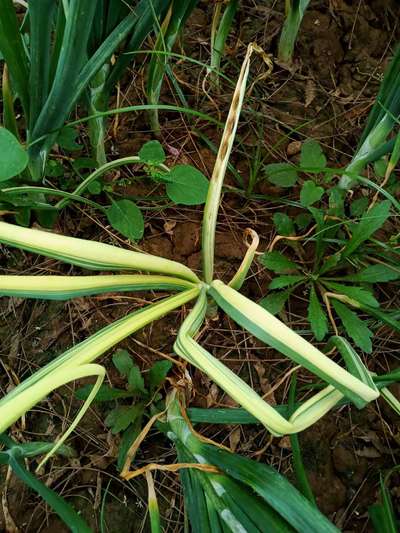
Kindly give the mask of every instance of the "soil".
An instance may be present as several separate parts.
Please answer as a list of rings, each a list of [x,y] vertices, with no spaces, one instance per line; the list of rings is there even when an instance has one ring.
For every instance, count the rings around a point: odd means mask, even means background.
[[[272,241],[272,214],[281,209],[280,197],[295,198],[299,191],[284,192],[265,181],[261,169],[255,164],[257,147],[261,147],[263,163],[298,161],[301,142],[312,136],[322,144],[332,166],[346,164],[354,151],[390,54],[400,37],[399,4],[394,0],[313,0],[305,16],[297,44],[295,66],[290,71],[275,63],[272,76],[255,86],[246,99],[231,160],[248,192],[252,175],[257,176],[250,195],[225,192],[216,235],[216,276],[227,281],[233,276],[246,250],[242,237],[247,226],[257,230],[261,239],[260,252]],[[378,500],[379,476],[400,462],[398,417],[380,401],[360,411],[347,407],[331,412],[300,436],[304,462],[319,508],[344,532],[369,532],[368,507]],[[119,440],[104,424],[104,409],[94,405],[81,422],[70,442],[77,454],[75,459],[53,458],[40,474],[40,478],[79,509],[94,531],[129,533],[149,530],[146,515],[147,485],[142,477],[127,483],[119,479],[115,463]],[[110,294],[61,302],[45,302],[3,298],[0,302],[0,355],[5,372],[0,380],[1,395],[60,352],[142,305],[150,295],[136,293],[127,295]],[[145,237],[138,247],[148,252],[184,263],[200,271],[201,208],[170,206],[150,199],[161,191],[151,183],[132,180],[116,189],[122,195],[140,197],[139,204],[145,211]],[[243,332],[221,312],[210,319],[200,338],[203,345],[260,392],[266,394],[290,367],[285,359]],[[223,60],[224,73],[235,81],[248,42],[256,41],[267,52],[275,55],[283,14],[283,3],[270,0],[242,0]],[[171,164],[192,163],[210,178],[215,157],[211,149],[203,144],[199,131],[217,145],[222,131],[201,121],[192,121],[178,114],[161,114],[161,138]],[[12,475],[6,484],[7,467],[1,466],[0,475],[4,501],[0,507],[0,531],[12,531],[12,521],[20,532],[67,531],[54,514]],[[197,428],[208,437],[274,466],[294,481],[289,440],[272,438],[258,427],[228,427],[206,426]],[[11,433],[19,441],[56,439],[81,406],[71,393],[85,381],[61,388],[34,408],[23,423],[15,424]],[[233,86],[222,82],[220,90],[206,84],[207,92],[201,88],[205,72],[193,64],[177,61],[172,67],[191,107],[224,120],[230,101]],[[122,343],[144,371],[162,354],[173,355],[172,347],[177,328],[185,313],[177,312],[155,323]],[[56,232],[126,246],[131,245],[109,228],[105,220],[91,209],[71,206],[58,218]],[[144,142],[152,138],[145,115],[127,115],[110,122],[108,146],[110,157],[136,154]],[[213,3],[200,0],[189,21],[178,51],[206,63],[209,58],[209,37]],[[166,532],[183,531],[183,503],[176,474],[155,474],[155,481]],[[0,261],[1,273],[50,274],[80,272],[54,261],[3,247]],[[233,406],[233,402],[200,371],[188,367],[192,381],[191,405],[204,407]],[[395,352],[400,340],[384,330],[375,336],[371,367],[396,368]],[[137,455],[137,466],[153,461],[174,462],[174,453],[158,432],[152,432]],[[120,106],[144,102],[144,64],[140,60],[121,86]],[[271,277],[256,262],[242,292],[258,301],[264,295]],[[300,296],[286,314],[287,322],[299,330],[304,326],[305,306]],[[112,366],[108,353],[101,361],[106,367],[109,382],[118,388],[125,384]],[[400,508],[400,474],[393,474],[389,486],[395,505]],[[268,396],[271,403],[286,402],[288,380]],[[180,105],[169,83],[164,84],[161,101]],[[251,68],[254,77],[264,69],[262,62],[255,59]],[[130,175],[126,169],[109,176],[110,183]],[[232,188],[243,188],[230,172],[225,183]],[[171,371],[173,380],[183,379],[178,366]],[[399,385],[391,390],[400,397]],[[299,377],[305,382],[310,378],[305,373]]]

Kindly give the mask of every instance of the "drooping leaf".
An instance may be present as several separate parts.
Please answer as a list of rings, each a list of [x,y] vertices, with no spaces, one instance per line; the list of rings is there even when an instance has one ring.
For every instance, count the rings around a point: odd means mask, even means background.
[[[276,292],[269,294],[265,297],[260,300],[258,304],[268,311],[273,315],[275,315],[281,312],[291,293],[291,290]]]
[[[286,188],[287,187],[292,187],[297,182],[298,176],[296,169],[291,165],[287,163],[275,163],[266,165],[265,170],[267,178],[270,182],[277,186]]]
[[[207,197],[209,182],[207,178],[198,170],[190,165],[176,165],[164,177],[168,182],[166,185],[166,191],[169,198],[177,204],[190,205],[196,205],[203,204]]]
[[[140,209],[131,201],[123,198],[122,200],[112,201],[112,205],[106,210],[107,218],[112,227],[129,239],[135,241],[140,239],[143,237],[144,229],[144,220]]]
[[[313,180],[309,180],[304,183],[300,193],[300,202],[304,207],[308,207],[320,200],[324,193],[324,189],[321,187],[316,185]]]
[[[346,257],[355,251],[361,244],[367,240],[380,228],[381,228],[390,215],[390,209],[391,203],[388,199],[377,204],[368,211],[363,214],[358,224],[355,225],[351,239],[348,242],[343,251],[343,256]]]
[[[310,296],[308,310],[308,319],[310,323],[311,327],[316,339],[321,342],[328,332],[328,321],[325,313],[321,305],[315,290],[314,286],[311,287]]]
[[[354,311],[350,310],[347,306],[335,299],[332,299],[332,304],[343,325],[346,332],[351,339],[353,339],[354,343],[366,353],[371,353],[372,347],[371,338],[373,334],[362,320],[358,316]]]
[[[15,136],[5,128],[0,127],[0,181],[3,182],[21,173],[26,167],[28,163],[28,155]]]
[[[121,375],[128,377],[130,372],[134,365],[132,359],[130,355],[126,350],[120,349],[113,355],[112,360],[114,365]]]
[[[148,379],[149,384],[152,388],[156,388],[162,384],[166,378],[166,377],[172,366],[171,362],[167,360],[162,360],[154,363],[149,372]]]
[[[150,165],[155,165],[163,163],[165,161],[166,157],[164,150],[160,142],[156,140],[152,140],[145,143],[140,150],[138,154],[142,162],[146,163]]]
[[[261,257],[260,261],[265,267],[274,272],[280,274],[286,273],[289,271],[297,270],[297,265],[283,254],[277,251],[265,252]]]
[[[293,220],[285,213],[278,212],[274,214],[273,219],[274,225],[278,234],[288,236],[295,234],[295,230]]]
[[[311,169],[317,171],[323,170],[326,166],[326,158],[319,143],[313,139],[309,139],[303,143],[301,150],[301,154],[300,165],[302,168]]]

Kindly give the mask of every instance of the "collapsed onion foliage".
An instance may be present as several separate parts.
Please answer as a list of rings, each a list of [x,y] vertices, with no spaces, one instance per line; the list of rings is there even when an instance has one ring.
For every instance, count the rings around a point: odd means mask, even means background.
[[[0,400],[0,432],[4,431],[56,388],[68,382],[87,376],[97,376],[96,384],[74,423],[54,447],[59,447],[72,430],[92,401],[104,378],[104,367],[94,363],[97,357],[140,328],[195,299],[196,303],[179,330],[175,346],[176,353],[206,373],[238,403],[250,412],[274,435],[296,433],[311,425],[345,397],[359,408],[379,397],[378,390],[360,359],[353,350],[348,350],[346,357],[347,370],[337,364],[268,312],[238,292],[254,256],[255,246],[250,247],[237,274],[228,285],[213,278],[215,232],[222,185],[232,147],[243,100],[253,46],[249,45],[234,94],[209,188],[203,223],[203,251],[204,281],[183,264],[158,257],[120,249],[112,246],[15,226],[4,222],[0,222],[0,241],[5,244],[54,258],[89,269],[117,271],[135,270],[157,274],[93,276],[1,276],[0,291],[3,295],[50,299],[65,299],[88,294],[96,294],[110,290],[130,291],[147,289],[174,290],[176,294],[124,317],[68,350],[24,381]],[[288,421],[236,375],[197,343],[195,337],[205,318],[209,298],[212,300],[236,322],[257,337],[328,383],[326,387],[301,405]]]

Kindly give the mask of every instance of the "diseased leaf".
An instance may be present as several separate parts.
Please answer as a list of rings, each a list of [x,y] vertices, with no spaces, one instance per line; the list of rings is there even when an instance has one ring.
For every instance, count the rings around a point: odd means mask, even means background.
[[[162,146],[158,140],[152,140],[145,143],[140,150],[138,155],[142,162],[146,163],[150,165],[155,165],[163,163],[165,161],[166,157],[164,150]]]
[[[279,235],[290,236],[295,234],[295,230],[293,221],[287,214],[278,212],[273,215],[273,220],[276,230]]]
[[[381,228],[390,215],[390,210],[391,202],[388,200],[378,203],[368,211],[363,214],[358,224],[354,225],[353,232],[351,239],[348,242],[343,251],[343,256],[346,257],[355,251],[361,244],[367,240],[380,228]]]
[[[170,172],[164,175],[164,179],[169,182],[166,185],[166,191],[169,198],[177,204],[188,205],[196,205],[203,204],[207,197],[209,182],[207,178],[198,170],[190,165],[177,165],[170,170]]]
[[[400,272],[398,272],[388,266],[381,264],[377,264],[375,265],[369,266],[357,273],[351,275],[345,276],[341,279],[348,281],[361,282],[373,283],[394,281],[400,278]]]
[[[134,366],[132,359],[130,355],[126,350],[120,349],[113,355],[112,360],[114,365],[120,374],[126,377],[128,377],[131,370]]]
[[[154,363],[149,372],[148,379],[149,384],[152,388],[156,388],[162,384],[165,381],[166,377],[172,366],[171,362],[167,360],[162,360]]]
[[[121,389],[111,387],[107,385],[101,385],[93,401],[100,402],[105,402],[114,400],[120,398],[125,398],[131,395],[128,391]],[[80,400],[86,400],[90,394],[93,388],[93,385],[89,384],[80,388],[75,391],[75,397]]]
[[[21,173],[26,167],[28,163],[28,155],[18,140],[11,132],[0,126],[0,182],[5,181]]]
[[[294,285],[300,281],[304,280],[306,278],[302,275],[285,275],[274,278],[268,286],[269,290],[279,289]]]
[[[135,241],[140,239],[143,237],[144,229],[144,222],[142,214],[139,208],[132,201],[125,199],[122,200],[112,201],[112,205],[107,209],[106,213],[108,221],[112,226],[116,230],[129,239]]]
[[[371,353],[372,347],[371,338],[373,334],[365,324],[354,311],[350,310],[347,306],[335,299],[331,299],[331,302],[344,327],[347,334],[361,350],[367,353]]]
[[[317,341],[322,341],[328,332],[328,321],[325,313],[320,303],[314,287],[314,286],[311,287],[310,296],[308,310],[308,319],[310,323],[313,332]]]
[[[292,187],[297,182],[298,176],[297,171],[290,164],[286,163],[275,163],[266,165],[265,170],[267,178],[270,182],[277,186],[286,188],[287,187]]]
[[[260,261],[264,266],[270,270],[274,271],[276,273],[281,274],[285,273],[289,271],[297,270],[298,268],[296,264],[281,253],[277,251],[265,252],[261,257]]]
[[[300,202],[304,207],[308,207],[320,200],[324,193],[324,189],[321,187],[316,185],[313,180],[309,180],[304,183],[300,193]]]
[[[286,291],[274,292],[261,299],[258,304],[261,306],[273,315],[275,315],[281,312],[292,291],[288,290]]]
[[[323,170],[326,166],[327,161],[325,156],[320,145],[315,139],[309,139],[303,143],[301,150],[300,166],[303,168],[310,169],[317,171]]]
[[[145,385],[144,384],[144,380],[139,368],[137,365],[133,365],[130,369],[129,371],[128,378],[129,390],[136,392],[140,392],[144,394],[146,393]]]

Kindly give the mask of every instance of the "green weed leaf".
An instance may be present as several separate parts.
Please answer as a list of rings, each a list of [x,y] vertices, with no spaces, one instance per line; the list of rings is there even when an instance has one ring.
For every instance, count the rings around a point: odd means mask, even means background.
[[[76,140],[78,136],[78,131],[74,128],[69,126],[65,126],[60,132],[57,139],[57,142],[60,147],[67,151],[77,151],[82,149],[82,146],[77,143]]]
[[[366,197],[362,197],[353,201],[350,206],[350,212],[353,217],[361,217],[364,212],[365,212],[369,204],[369,199]]]
[[[341,279],[348,281],[361,282],[373,283],[394,281],[400,278],[400,272],[397,272],[388,266],[381,264],[377,264],[375,265],[369,266],[359,272],[355,274],[346,276]]]
[[[312,169],[316,171],[320,171],[325,168],[327,163],[326,158],[319,143],[313,139],[309,139],[303,143],[301,150],[300,167],[307,169]]]
[[[146,393],[143,376],[142,375],[137,365],[133,365],[129,371],[128,378],[129,390],[136,392],[140,392],[144,394]]]
[[[116,434],[126,429],[129,425],[133,423],[137,417],[141,415],[143,409],[141,404],[130,406],[119,406],[112,410],[107,416],[105,420],[105,425],[110,428],[112,433]]]
[[[321,187],[316,185],[313,180],[309,180],[304,183],[300,193],[300,202],[304,207],[308,207],[317,202],[321,199],[324,193],[324,189]]]
[[[129,450],[131,446],[138,436],[141,430],[142,417],[143,413],[143,406],[142,408],[142,412],[138,414],[133,424],[130,424],[123,434],[121,440],[118,450],[117,466],[119,471],[123,469],[126,459],[126,455]]]
[[[271,290],[284,288],[290,286],[291,286],[305,279],[303,275],[283,275],[285,276],[280,276],[273,279],[269,285],[269,289]]]
[[[372,349],[371,337],[373,336],[372,332],[369,329],[356,313],[349,309],[347,306],[335,299],[330,300],[334,308],[342,323],[347,334],[361,350],[367,353],[371,353]]]
[[[111,387],[107,385],[101,385],[93,401],[100,402],[106,402],[121,398],[125,398],[131,396],[129,392],[125,390]],[[89,384],[80,388],[75,391],[75,397],[78,399],[83,401],[87,399],[93,389],[93,385]]]
[[[368,211],[364,213],[360,220],[360,222],[354,226],[352,237],[348,242],[343,252],[343,256],[346,257],[352,253],[364,242],[368,239],[380,228],[381,228],[390,215],[390,210],[391,202],[387,200],[377,204]]]
[[[272,164],[266,165],[265,170],[267,178],[270,182],[277,186],[286,188],[294,186],[297,182],[298,176],[297,172],[293,166],[287,163],[274,163]]]
[[[26,167],[28,163],[28,156],[26,152],[15,136],[5,128],[0,127],[0,182],[5,181],[21,173]]]
[[[139,208],[132,201],[125,199],[122,200],[112,201],[112,205],[108,208],[106,213],[108,221],[113,228],[129,239],[135,241],[140,239],[143,237],[144,229],[144,222],[142,214]]]
[[[299,230],[304,230],[309,226],[312,221],[313,217],[310,213],[301,213],[295,217],[295,223]]]
[[[120,349],[113,355],[112,360],[114,365],[120,374],[126,377],[128,377],[131,370],[134,366],[132,359],[130,355],[126,350]]]
[[[274,272],[279,274],[283,274],[293,270],[297,270],[297,265],[280,252],[277,251],[265,252],[261,257],[260,261],[265,267]]]
[[[295,234],[294,224],[291,218],[287,214],[278,212],[273,215],[273,220],[276,230],[279,235],[289,236]]]
[[[375,298],[371,292],[363,288],[359,287],[349,286],[333,282],[325,282],[326,286],[327,286],[335,292],[346,295],[350,298],[362,304],[373,307],[379,307],[379,302]]]
[[[317,341],[322,341],[328,332],[328,321],[325,313],[321,305],[315,290],[314,286],[311,287],[310,296],[308,310],[308,321],[310,322],[311,328]]]
[[[155,362],[151,368],[148,375],[148,380],[149,384],[153,389],[158,387],[165,381],[166,377],[172,366],[171,362],[167,360],[163,360]]]
[[[169,182],[166,185],[166,191],[169,198],[176,204],[191,205],[196,205],[203,204],[207,197],[209,182],[207,178],[198,170],[190,165],[177,165],[167,174],[163,177]]]
[[[259,305],[260,305],[269,312],[273,315],[275,315],[281,312],[292,291],[288,290],[286,291],[275,292],[268,295],[259,301]]]
[[[166,156],[163,148],[159,141],[155,140],[152,140],[145,143],[140,150],[138,154],[142,162],[146,163],[149,165],[157,165],[165,162]]]

